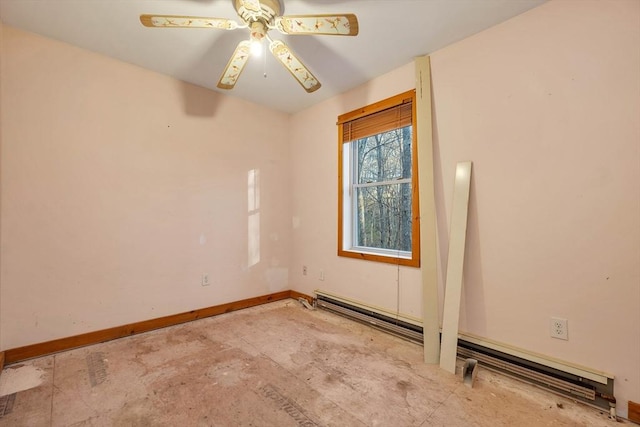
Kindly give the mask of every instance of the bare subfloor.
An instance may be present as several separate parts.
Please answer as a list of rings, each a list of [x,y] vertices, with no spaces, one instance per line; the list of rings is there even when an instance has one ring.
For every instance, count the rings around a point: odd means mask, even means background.
[[[5,394],[0,405],[0,426],[424,426],[618,426],[599,411],[482,369],[473,388],[463,385],[460,378],[423,363],[421,347],[360,324],[323,311],[309,311],[293,300],[286,300],[41,358],[6,367],[3,373]]]

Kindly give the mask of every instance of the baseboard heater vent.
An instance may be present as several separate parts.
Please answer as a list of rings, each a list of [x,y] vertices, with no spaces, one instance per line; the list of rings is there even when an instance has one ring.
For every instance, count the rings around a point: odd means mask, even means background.
[[[615,405],[615,399],[613,395],[613,378],[599,374],[589,375],[589,372],[566,372],[560,369],[537,362],[483,345],[475,340],[466,340],[459,337],[457,354],[460,359],[472,358],[477,360],[481,366],[529,383],[606,411],[610,412]],[[423,340],[423,327],[376,309],[316,290],[316,307],[344,316],[405,339],[421,344]]]
[[[409,340],[419,343],[423,343],[423,336],[422,327],[411,324],[402,320],[393,318],[379,313],[375,311],[350,305],[318,294],[316,302],[317,307],[342,315],[361,322],[373,327]]]

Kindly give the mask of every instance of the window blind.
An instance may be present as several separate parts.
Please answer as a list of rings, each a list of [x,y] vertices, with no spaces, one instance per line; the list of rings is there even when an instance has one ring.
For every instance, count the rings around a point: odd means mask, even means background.
[[[410,100],[399,105],[342,123],[342,140],[344,143],[374,135],[399,128],[407,126],[412,124],[412,101]]]

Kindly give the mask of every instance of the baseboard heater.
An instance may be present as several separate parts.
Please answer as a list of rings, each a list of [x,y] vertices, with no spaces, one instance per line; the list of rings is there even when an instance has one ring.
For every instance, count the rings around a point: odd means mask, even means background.
[[[600,372],[580,367],[503,345],[466,334],[459,334],[457,356],[462,359],[475,358],[481,366],[565,396],[615,415],[615,400],[613,392],[613,376]],[[419,344],[423,343],[423,329],[417,319],[388,312],[388,311],[321,291],[316,291],[316,303],[317,307],[346,317]]]

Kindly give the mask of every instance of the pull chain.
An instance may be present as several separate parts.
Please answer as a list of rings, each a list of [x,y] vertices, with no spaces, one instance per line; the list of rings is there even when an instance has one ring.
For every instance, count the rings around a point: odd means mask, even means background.
[[[266,78],[267,78],[266,65],[266,56],[267,58],[266,49],[267,51],[266,44],[266,40],[263,44],[263,77]]]

